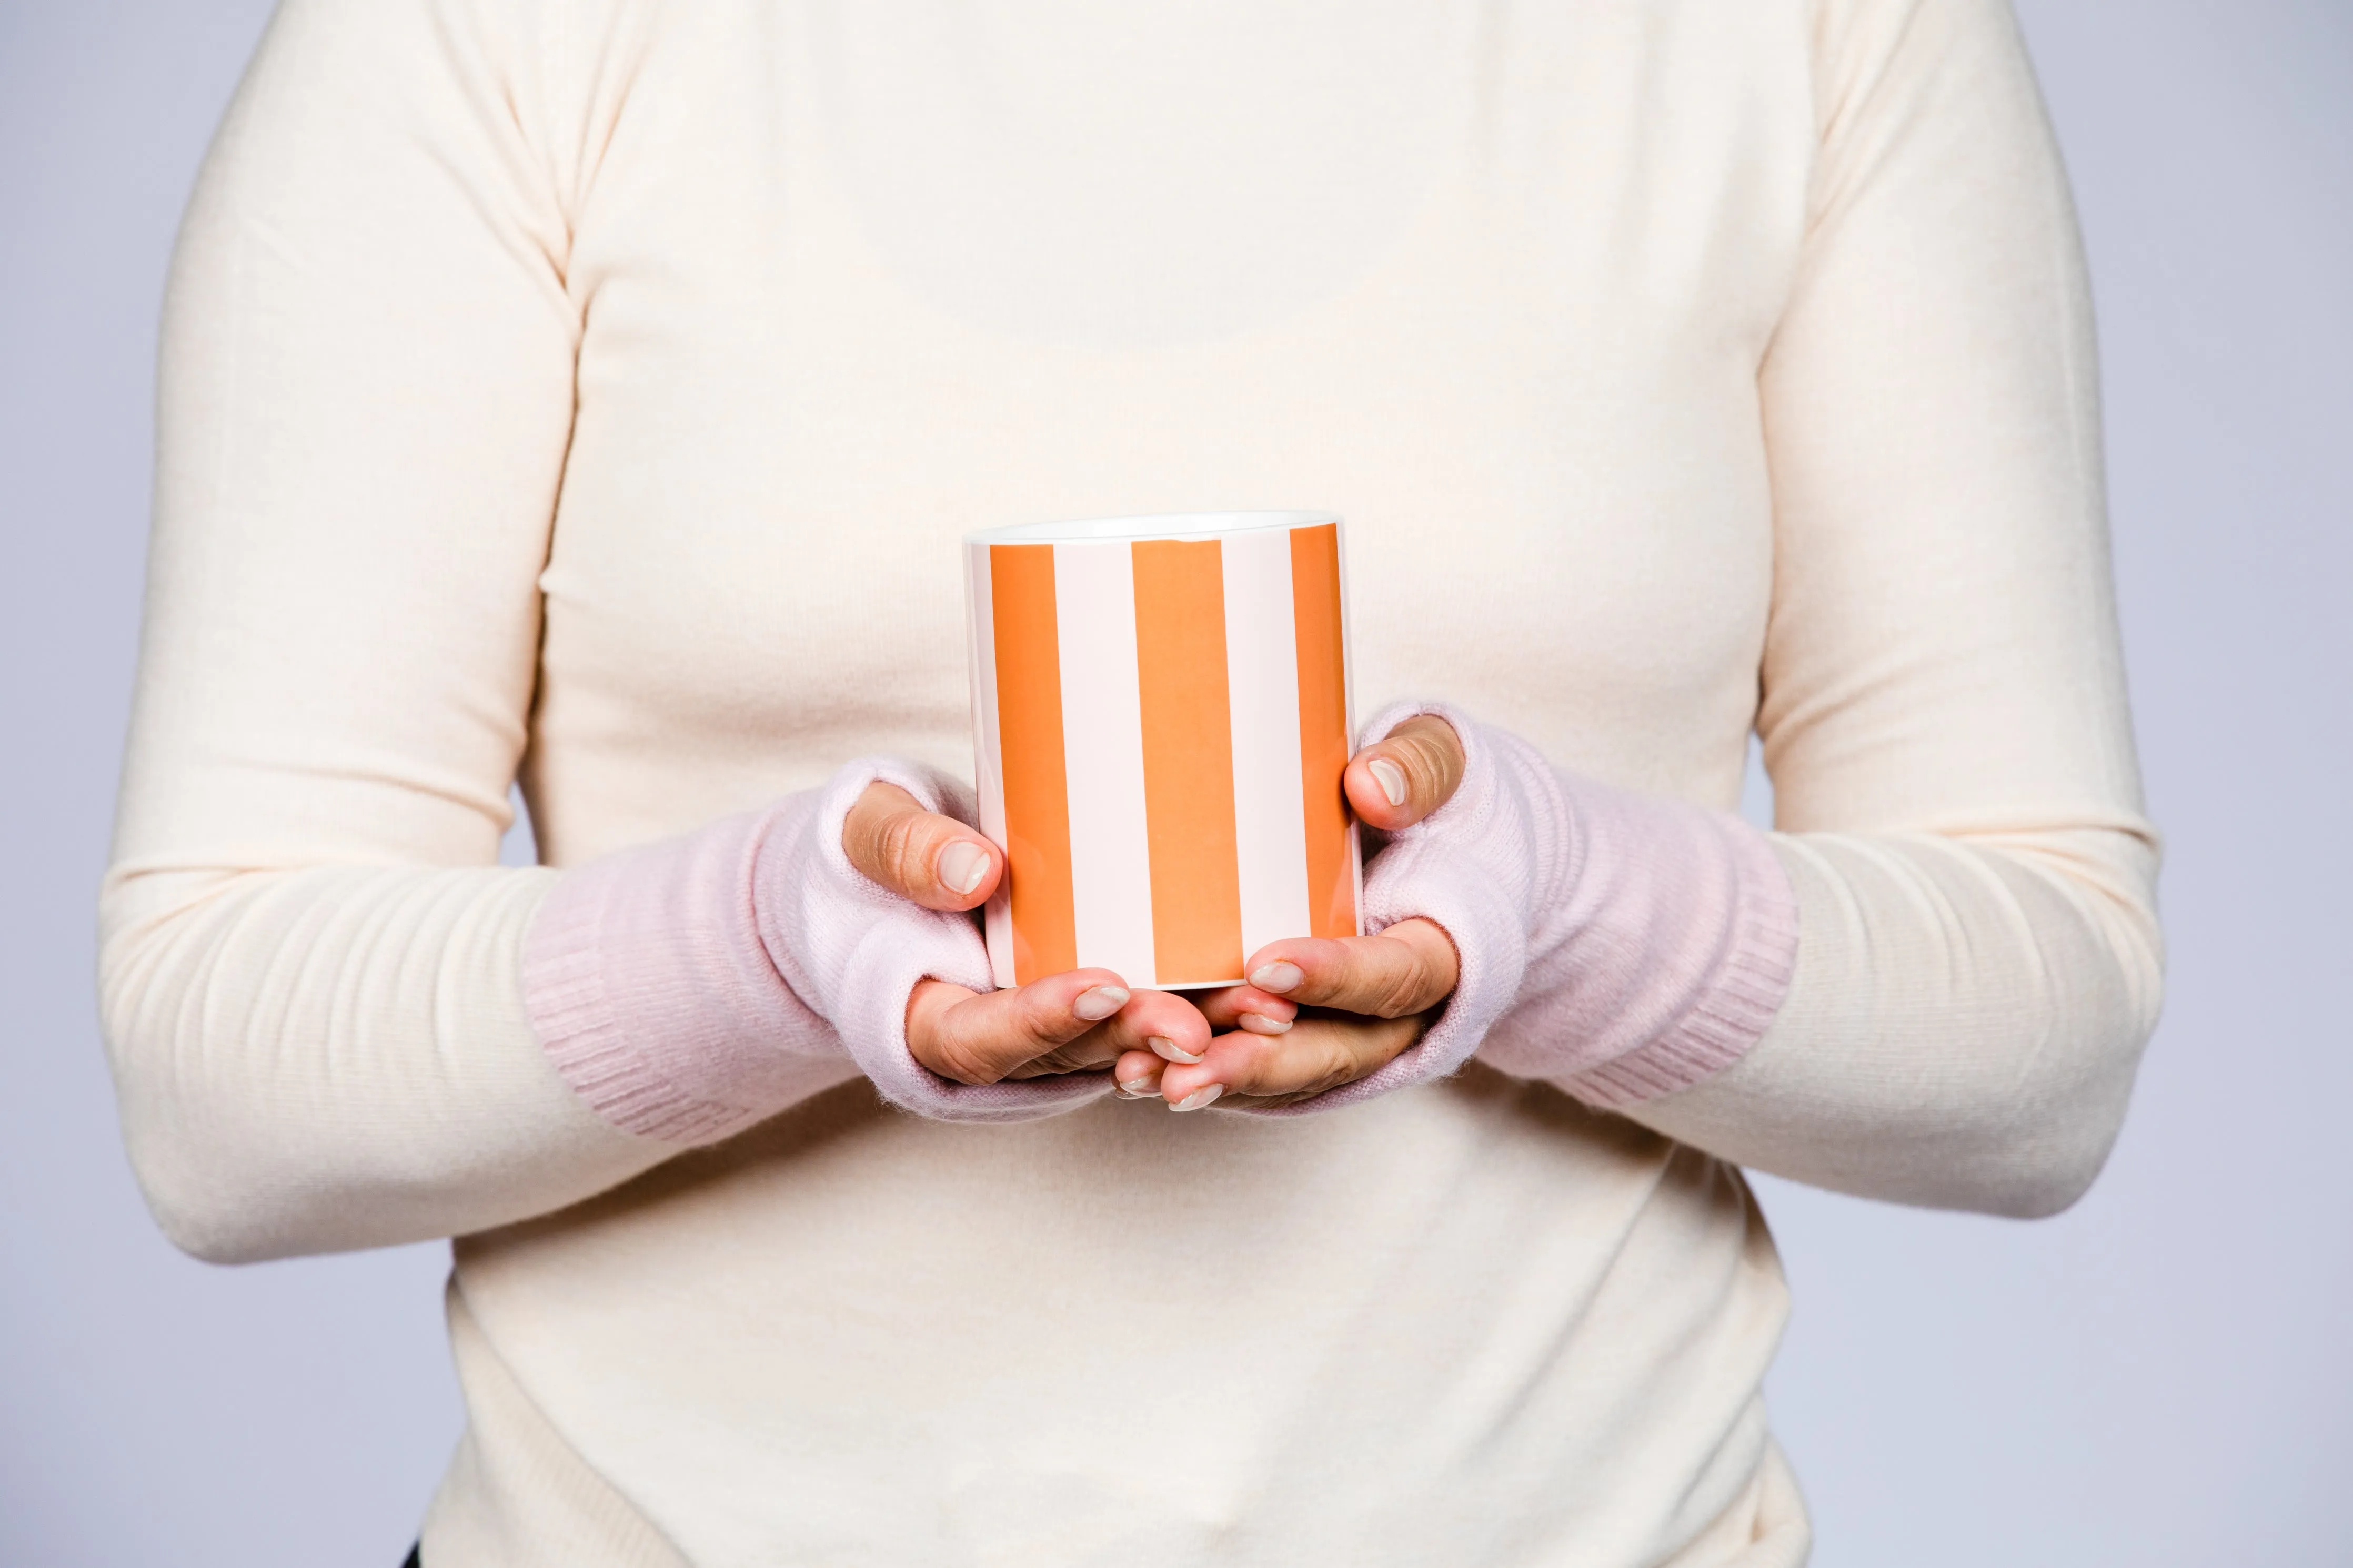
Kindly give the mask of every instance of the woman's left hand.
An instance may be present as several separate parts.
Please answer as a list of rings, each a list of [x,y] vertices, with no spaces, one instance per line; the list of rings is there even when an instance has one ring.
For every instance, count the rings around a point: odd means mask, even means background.
[[[1123,1096],[1162,1098],[1173,1110],[1196,1110],[1226,1097],[1264,1106],[1294,1103],[1369,1075],[1419,1041],[1456,984],[1460,960],[1445,931],[1427,920],[1403,921],[1373,936],[1341,939],[1291,938],[1269,944],[1250,957],[1248,984],[1201,994],[1197,1003],[1216,1032],[1201,1055],[1162,1057],[1132,1049],[1113,1068]],[[1382,831],[1396,831],[1429,816],[1450,798],[1461,779],[1465,758],[1456,732],[1442,719],[1425,714],[1409,720],[1351,760],[1343,785],[1358,819]]]

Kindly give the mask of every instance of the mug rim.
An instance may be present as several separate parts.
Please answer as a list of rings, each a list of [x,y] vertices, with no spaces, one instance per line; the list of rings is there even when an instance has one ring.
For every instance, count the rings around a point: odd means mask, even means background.
[[[1163,539],[1198,539],[1340,523],[1337,513],[1306,510],[1223,510],[1105,516],[1008,525],[969,532],[965,539],[973,544],[1071,543]]]

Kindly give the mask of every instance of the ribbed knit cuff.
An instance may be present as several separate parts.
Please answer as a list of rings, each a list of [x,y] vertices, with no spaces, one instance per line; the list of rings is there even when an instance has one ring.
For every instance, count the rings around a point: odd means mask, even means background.
[[[1788,875],[1767,836],[1731,817],[1719,817],[1728,857],[1736,867],[1737,908],[1719,960],[1694,989],[1688,1007],[1672,1026],[1636,1050],[1558,1081],[1566,1091],[1601,1109],[1617,1109],[1686,1089],[1719,1073],[1746,1054],[1762,1037],[1778,1012],[1794,972],[1799,938],[1799,906]]]
[[[1490,1028],[1481,1058],[1513,1075],[1546,1079],[1594,1105],[1611,1110],[1686,1088],[1722,1070],[1755,1047],[1779,1008],[1794,968],[1799,930],[1796,899],[1769,838],[1735,816],[1673,799],[1624,791],[1546,767],[1574,845],[1552,897],[1530,910],[1528,961],[1520,997]]]
[[[765,812],[720,822],[696,835],[623,852],[565,873],[550,890],[526,935],[522,973],[528,1013],[551,1063],[592,1110],[626,1131],[684,1145],[713,1142],[858,1072],[826,1025],[779,982],[752,927],[752,870],[764,837],[811,804],[805,795]]]
[[[597,938],[604,913],[600,891],[559,883],[543,902],[528,932],[522,972],[529,1016],[548,1059],[575,1093],[608,1122],[639,1135],[688,1144],[726,1135],[739,1121],[733,1109],[707,1102],[679,1088],[630,1037],[606,989]]]

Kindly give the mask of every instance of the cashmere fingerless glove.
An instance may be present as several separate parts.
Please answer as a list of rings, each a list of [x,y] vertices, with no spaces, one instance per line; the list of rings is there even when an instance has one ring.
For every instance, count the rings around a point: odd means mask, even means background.
[[[1672,800],[1630,794],[1557,771],[1526,742],[1440,704],[1400,704],[1383,710],[1365,731],[1368,746],[1418,713],[1443,718],[1461,738],[1467,766],[1454,796],[1423,821],[1393,835],[1367,867],[1365,908],[1368,931],[1419,916],[1445,930],[1461,961],[1457,988],[1420,1042],[1368,1077],[1271,1115],[1322,1111],[1452,1073],[1474,1055],[1511,1075],[1548,1080],[1595,1106],[1613,1108],[1674,1091],[1717,1073],[1754,1047],[1776,1015],[1794,968],[1799,927],[1795,895],[1767,837],[1735,816]]]
[[[566,873],[547,896],[526,935],[523,977],[529,1016],[552,1064],[592,1108],[623,1130],[686,1145],[713,1142],[861,1072],[892,1104],[933,1119],[999,1122],[1049,1116],[1108,1092],[1107,1075],[1061,1076],[977,1086],[951,1082],[913,1059],[904,1035],[909,994],[925,977],[987,991],[994,986],[979,929],[969,915],[927,910],[876,885],[851,866],[841,847],[842,820],[867,785],[879,780],[903,787],[926,809],[974,821],[969,795],[945,774],[885,759],[849,763],[826,785],[674,839],[621,852]]]

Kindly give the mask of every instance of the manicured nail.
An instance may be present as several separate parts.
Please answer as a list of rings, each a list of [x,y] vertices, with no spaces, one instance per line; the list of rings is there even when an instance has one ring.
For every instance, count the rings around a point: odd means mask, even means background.
[[[1223,1089],[1220,1084],[1212,1083],[1196,1090],[1173,1105],[1172,1110],[1182,1112],[1194,1110],[1210,1105],[1221,1096]]]
[[[1281,994],[1297,986],[1303,977],[1302,969],[1288,961],[1276,961],[1261,966],[1249,975],[1250,984],[1271,993]]]
[[[1119,1011],[1129,1001],[1130,994],[1125,988],[1114,985],[1104,985],[1092,988],[1082,994],[1073,1004],[1073,1013],[1082,1020],[1094,1022],[1109,1017]]]
[[[1157,1079],[1153,1076],[1145,1075],[1123,1082],[1118,1086],[1121,1092],[1130,1098],[1140,1099],[1155,1097],[1157,1093]]]
[[[1171,1039],[1161,1037],[1149,1037],[1146,1042],[1149,1048],[1157,1056],[1168,1062],[1186,1065],[1197,1064],[1204,1059],[1205,1053],[1196,1054],[1182,1051]]]
[[[1403,805],[1407,797],[1407,779],[1401,768],[1394,762],[1387,758],[1374,758],[1368,762],[1368,768],[1379,784],[1389,804],[1394,806]]]
[[[1278,1019],[1253,1013],[1246,1013],[1239,1016],[1237,1022],[1239,1028],[1244,1031],[1261,1035],[1274,1036],[1288,1032],[1293,1026],[1293,1021]]]
[[[986,849],[970,840],[955,839],[944,848],[937,858],[936,873],[943,885],[959,896],[967,895],[978,888],[990,868],[991,857]]]

